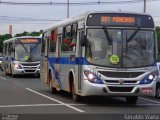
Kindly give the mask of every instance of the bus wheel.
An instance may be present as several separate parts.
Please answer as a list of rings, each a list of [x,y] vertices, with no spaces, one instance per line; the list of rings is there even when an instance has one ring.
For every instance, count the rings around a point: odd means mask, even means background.
[[[5,75],[8,75],[8,73],[5,69]]]
[[[74,82],[73,84],[72,82],[72,99],[77,102],[80,102],[81,100],[81,96],[77,95],[75,92]]]
[[[53,83],[52,76],[50,73],[49,78],[49,89],[51,93],[56,93],[57,91],[55,90],[57,89],[53,87]]]
[[[126,99],[126,103],[129,104],[136,104],[137,100],[138,100],[138,96],[127,96]]]
[[[12,77],[12,69],[10,65],[10,74]]]
[[[156,90],[156,97],[159,98],[160,98],[160,85],[157,85]]]

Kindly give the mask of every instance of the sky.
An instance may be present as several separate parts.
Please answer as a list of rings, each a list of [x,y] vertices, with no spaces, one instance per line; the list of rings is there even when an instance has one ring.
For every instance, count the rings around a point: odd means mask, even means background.
[[[43,30],[44,29],[52,24],[56,23],[58,21],[49,21],[52,20],[62,20],[67,18],[67,5],[16,5],[0,4],[0,34],[5,34],[9,33],[9,28],[8,30],[9,25],[13,25],[13,35],[24,32],[25,31],[30,32]],[[69,6],[69,17],[72,17],[83,13],[87,11],[119,11],[134,12],[138,12],[142,13],[143,11],[144,5],[143,1],[141,2],[136,3],[116,4],[111,4],[81,5],[73,5],[73,4]],[[146,13],[148,13],[152,15],[154,19],[155,23],[156,26],[160,26],[160,0],[145,0],[147,1],[146,8]],[[66,0],[0,0],[2,2],[24,2],[28,3],[28,2],[32,3],[49,2],[65,3],[68,1]],[[70,3],[81,2],[98,2],[98,1],[102,2],[127,1],[131,1],[129,0],[69,0]],[[27,17],[31,21],[25,21]]]

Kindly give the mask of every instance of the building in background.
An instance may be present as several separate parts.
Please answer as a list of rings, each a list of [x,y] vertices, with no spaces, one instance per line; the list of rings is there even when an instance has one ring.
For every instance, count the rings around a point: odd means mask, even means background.
[[[12,25],[9,25],[9,33],[12,37]]]

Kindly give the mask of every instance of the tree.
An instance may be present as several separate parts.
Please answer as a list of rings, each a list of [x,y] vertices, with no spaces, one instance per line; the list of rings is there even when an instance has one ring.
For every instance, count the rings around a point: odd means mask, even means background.
[[[157,33],[158,32],[160,31],[160,26],[157,26],[156,29]]]
[[[41,30],[38,32],[35,31],[30,33],[25,31],[22,33],[17,34],[13,37],[15,37],[28,36],[39,36],[42,32],[42,30]]]
[[[0,35],[0,53],[2,53],[3,47],[3,41],[9,39],[13,37],[9,34],[3,34],[5,35]]]
[[[28,35],[31,36],[39,36],[42,32],[41,31],[37,32],[33,31],[35,32],[32,32]]]
[[[23,31],[25,32],[17,34],[13,37],[18,37],[25,36],[29,36],[29,32]]]

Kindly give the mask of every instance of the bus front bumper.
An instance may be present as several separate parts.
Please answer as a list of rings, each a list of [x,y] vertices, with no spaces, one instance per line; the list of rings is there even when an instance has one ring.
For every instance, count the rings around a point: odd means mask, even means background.
[[[99,95],[106,96],[113,96],[117,97],[116,96],[120,97],[129,96],[155,96],[156,86],[156,81],[151,81],[153,82],[149,84],[137,85],[112,85],[102,84],[98,84],[92,83],[87,80],[85,80],[84,84],[81,86],[83,87],[80,95],[85,96]]]
[[[40,69],[13,69],[15,70],[11,73],[14,75],[18,75],[31,74],[39,75],[40,73]]]

